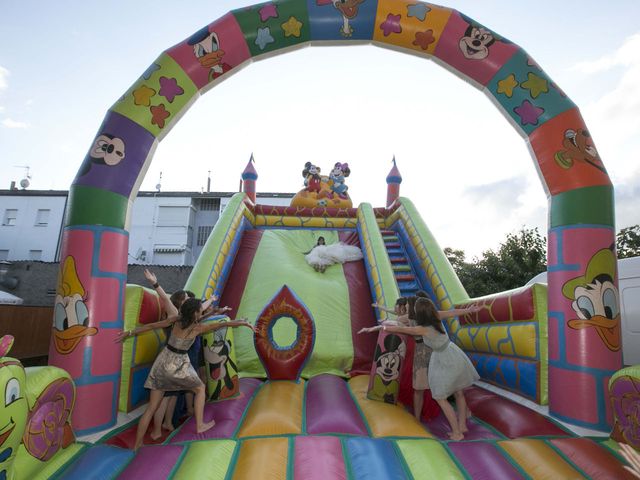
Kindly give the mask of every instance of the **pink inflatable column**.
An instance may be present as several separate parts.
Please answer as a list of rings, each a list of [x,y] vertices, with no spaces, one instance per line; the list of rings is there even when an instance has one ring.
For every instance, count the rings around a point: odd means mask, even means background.
[[[257,172],[254,167],[254,159],[252,154],[250,159],[246,167],[241,176],[243,183],[243,190],[247,195],[247,196],[255,205],[256,199],[256,183],[258,176]]]
[[[395,155],[393,161],[393,166],[386,178],[387,186],[387,198],[386,205],[388,209],[399,197],[400,185],[402,181],[402,178],[396,164]]]

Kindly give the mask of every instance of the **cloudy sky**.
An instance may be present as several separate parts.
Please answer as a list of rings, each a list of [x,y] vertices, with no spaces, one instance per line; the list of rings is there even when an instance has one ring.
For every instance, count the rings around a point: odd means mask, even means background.
[[[309,160],[327,170],[336,161],[348,162],[353,174],[347,179],[353,201],[382,206],[386,196],[385,178],[394,155],[404,179],[400,193],[412,199],[441,246],[464,249],[469,259],[499,245],[506,235],[524,226],[547,230],[547,200],[524,141],[485,95],[437,64],[423,58],[367,45],[344,47],[310,47],[250,64],[199,99],[160,144],[141,189],[153,190],[162,171],[162,190],[200,191],[210,169],[214,191],[236,191],[240,174],[252,152],[255,156],[259,191],[296,191],[302,187],[301,167]],[[3,0],[0,22],[0,188],[8,188],[11,181],[23,179],[25,165],[30,167],[32,189],[68,189],[107,110],[161,52],[232,9],[256,3],[243,0],[106,2],[71,0],[64,2]],[[640,47],[640,3],[635,0],[509,2],[501,0],[452,0],[444,5],[457,9],[524,48],[580,108],[616,188],[617,229],[640,223]]]

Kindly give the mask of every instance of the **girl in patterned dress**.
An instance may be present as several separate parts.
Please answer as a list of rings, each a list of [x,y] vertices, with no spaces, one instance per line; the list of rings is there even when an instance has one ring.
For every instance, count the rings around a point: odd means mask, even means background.
[[[194,298],[189,298],[181,305],[179,317],[174,316],[161,321],[139,327],[131,331],[121,332],[118,337],[119,341],[140,333],[157,328],[171,327],[171,332],[167,344],[156,358],[144,386],[151,390],[149,403],[139,422],[134,449],[137,450],[142,444],[144,435],[156,410],[159,406],[166,391],[189,390],[195,393],[194,406],[194,412],[197,433],[203,433],[215,425],[214,421],[204,422],[203,415],[205,399],[205,387],[191,363],[188,356],[188,350],[198,335],[221,328],[245,326],[255,331],[254,327],[245,320],[226,322],[199,323],[204,313],[213,301],[213,297],[204,302]]]

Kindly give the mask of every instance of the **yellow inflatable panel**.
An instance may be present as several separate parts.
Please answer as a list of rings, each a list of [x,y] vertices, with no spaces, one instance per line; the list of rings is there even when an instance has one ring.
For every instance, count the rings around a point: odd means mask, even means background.
[[[136,336],[135,353],[135,365],[138,365],[146,363],[152,363],[158,355],[159,351],[163,346],[165,341],[165,336],[163,330],[157,328],[157,330],[146,332]]]
[[[530,323],[526,324],[509,323],[507,324],[494,324],[467,326],[461,326],[457,338],[458,342],[463,349],[467,351],[473,351],[483,353],[490,353],[513,356],[531,359],[537,359],[536,346],[538,342],[538,338],[535,325]]]
[[[541,440],[529,439],[518,439],[498,442],[498,445],[504,449],[522,468],[533,480],[581,479],[586,478],[571,466],[548,445]]]
[[[373,437],[411,437],[432,438],[433,436],[407,411],[403,407],[367,399],[366,395],[368,387],[369,376],[365,375],[360,375],[349,380],[349,385],[359,406],[365,417],[369,425]]]
[[[288,434],[300,434],[302,427],[302,417],[304,386],[304,381],[300,379],[300,382],[284,381],[266,382],[251,403],[239,433],[237,437],[262,436]]]
[[[265,438],[263,439],[250,439],[243,442],[241,446],[232,478],[235,480],[258,479],[287,479],[288,450],[289,438]]]

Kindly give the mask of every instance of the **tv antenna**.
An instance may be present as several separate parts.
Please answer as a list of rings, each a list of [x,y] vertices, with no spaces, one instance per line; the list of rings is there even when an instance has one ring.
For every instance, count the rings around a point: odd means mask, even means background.
[[[28,188],[30,184],[31,175],[30,174],[30,167],[28,166],[19,166],[14,165],[15,168],[22,168],[26,170],[25,173],[25,178],[23,178],[20,182],[20,186],[24,189]]]

